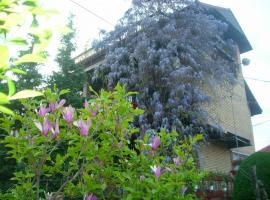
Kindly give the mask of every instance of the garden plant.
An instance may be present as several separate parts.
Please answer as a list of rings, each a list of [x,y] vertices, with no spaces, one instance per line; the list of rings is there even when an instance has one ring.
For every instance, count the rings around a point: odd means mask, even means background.
[[[134,141],[130,140],[132,134],[140,130],[132,124],[135,116],[142,114],[143,110],[134,107],[129,100],[134,93],[126,92],[124,87],[117,85],[113,91],[109,92],[102,90],[100,94],[94,93],[91,99],[85,102],[84,107],[76,110],[70,105],[65,105],[65,100],[60,98],[66,91],[54,93],[50,90],[44,92],[45,97],[41,100],[28,99],[22,102],[25,107],[25,115],[4,116],[1,120],[1,125],[6,131],[6,138],[2,141],[8,149],[9,159],[16,159],[16,169],[12,178],[13,186],[7,191],[5,195],[19,199],[70,199],[182,199],[194,199],[196,187],[205,174],[199,171],[195,164],[193,156],[193,145],[201,139],[202,135],[183,137],[177,132],[166,133],[163,129],[159,132],[152,131],[152,134],[146,134]],[[15,123],[21,126],[13,127]]]

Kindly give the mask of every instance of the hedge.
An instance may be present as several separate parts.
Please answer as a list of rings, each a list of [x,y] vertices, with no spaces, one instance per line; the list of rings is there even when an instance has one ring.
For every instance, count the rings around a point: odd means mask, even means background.
[[[270,196],[270,153],[264,152],[256,152],[243,161],[240,166],[239,170],[236,175],[234,183],[233,198],[235,200],[254,200],[256,199],[255,192],[255,184],[252,177],[252,166],[256,164],[257,177],[260,181],[261,180],[268,195],[269,198]]]

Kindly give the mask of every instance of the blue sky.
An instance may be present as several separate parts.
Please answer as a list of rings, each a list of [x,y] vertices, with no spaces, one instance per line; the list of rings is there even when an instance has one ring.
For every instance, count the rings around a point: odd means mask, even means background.
[[[249,66],[244,66],[243,71],[244,77],[266,80],[269,82],[256,81],[251,79],[246,78],[247,82],[256,98],[263,110],[263,114],[256,116],[252,118],[256,151],[270,144],[270,37],[270,0],[260,0],[256,1],[252,0],[202,0],[202,2],[208,3],[214,5],[230,8],[236,17],[252,46],[253,50],[242,55],[242,58],[249,58],[251,62]],[[98,38],[99,34],[98,34],[101,29],[110,30],[114,27],[92,15],[88,12],[77,6],[69,0],[61,0],[57,1],[53,0],[46,0],[44,4],[49,7],[59,10],[60,14],[50,23],[54,24],[59,23],[64,23],[69,11],[72,11],[76,16],[75,21],[77,30],[78,30],[76,42],[78,47],[74,55],[83,52],[85,49],[90,47],[90,43],[94,38]],[[105,19],[114,25],[123,14],[129,8],[131,0],[74,0]],[[52,61],[56,51],[55,45],[58,41],[57,37],[51,42],[50,51],[49,51],[51,55],[50,62],[43,71],[46,73],[48,65],[51,69],[56,70],[55,63]]]

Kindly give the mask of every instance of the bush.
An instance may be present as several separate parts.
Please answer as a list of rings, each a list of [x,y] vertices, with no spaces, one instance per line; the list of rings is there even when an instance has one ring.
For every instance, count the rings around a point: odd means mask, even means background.
[[[95,93],[89,101],[85,103],[85,109],[75,109],[71,106],[65,107],[65,100],[60,100],[59,95],[53,93],[49,90],[45,91],[45,97],[42,101],[30,100],[23,102],[25,109],[25,115],[6,116],[0,119],[0,124],[6,132],[6,136],[3,142],[8,151],[8,157],[15,159],[18,167],[12,178],[14,184],[6,193],[17,199],[58,199],[63,196],[67,199],[91,199],[97,198],[102,199],[175,199],[190,200],[195,198],[194,190],[204,176],[195,166],[192,154],[194,143],[201,139],[203,135],[191,136],[179,139],[179,133],[175,132],[168,133],[163,130],[159,132],[150,131],[143,136],[132,141],[131,136],[140,130],[133,125],[133,118],[144,111],[133,107],[129,99],[134,92],[126,93],[125,89],[118,85],[112,93],[102,90],[100,94]],[[22,126],[13,131],[13,124],[18,120]],[[65,90],[59,93],[64,94]]]
[[[261,180],[268,195],[269,197],[270,193],[270,169],[269,171],[270,163],[270,153],[262,152],[256,152],[243,161],[240,166],[239,170],[235,178],[234,185],[233,199],[236,200],[252,200],[256,199],[255,192],[255,186],[254,182],[252,178],[252,165],[256,165],[258,179]]]

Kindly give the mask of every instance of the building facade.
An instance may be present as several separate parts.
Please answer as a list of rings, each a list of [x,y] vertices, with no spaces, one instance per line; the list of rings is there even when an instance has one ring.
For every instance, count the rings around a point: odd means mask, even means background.
[[[202,145],[197,153],[199,165],[203,170],[229,172],[233,166],[234,159],[239,157],[240,155],[245,156],[255,152],[253,134],[251,122],[251,116],[262,113],[262,111],[244,79],[240,68],[236,85],[231,85],[225,84],[219,87],[215,92],[211,91],[207,91],[207,86],[205,89],[208,94],[212,97],[212,101],[210,103],[203,105],[210,114],[208,119],[209,135],[207,144]],[[244,33],[230,9],[213,6],[206,4],[201,4],[207,8],[207,12],[217,18],[226,22],[229,26],[227,33],[229,37],[233,39],[236,43],[236,57],[240,66],[241,64],[240,55],[253,49],[252,48]],[[90,49],[74,58],[76,63],[83,65],[86,73],[97,67],[104,62],[105,55],[105,51],[96,52]],[[84,94],[87,95],[87,82],[84,88]],[[216,127],[217,123],[219,127]]]

